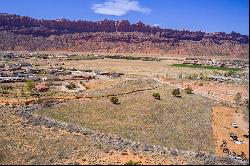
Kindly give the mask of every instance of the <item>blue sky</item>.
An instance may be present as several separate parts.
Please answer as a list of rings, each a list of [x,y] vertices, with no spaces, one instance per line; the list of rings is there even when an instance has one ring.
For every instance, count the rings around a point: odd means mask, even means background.
[[[119,20],[126,19],[133,23],[137,22],[140,20],[146,24],[152,25],[157,24],[162,28],[181,29],[186,29],[194,31],[199,30],[210,32],[225,32],[229,33],[233,31],[249,35],[249,0],[0,0],[0,13],[8,13],[34,17],[40,19],[47,19],[66,18],[72,20],[92,20],[94,21],[106,19]]]

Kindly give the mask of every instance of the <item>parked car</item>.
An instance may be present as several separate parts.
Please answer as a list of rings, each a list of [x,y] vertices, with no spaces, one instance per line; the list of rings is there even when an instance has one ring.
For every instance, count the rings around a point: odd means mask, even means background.
[[[233,124],[232,122],[232,127],[237,128],[238,128],[237,124],[234,122]]]

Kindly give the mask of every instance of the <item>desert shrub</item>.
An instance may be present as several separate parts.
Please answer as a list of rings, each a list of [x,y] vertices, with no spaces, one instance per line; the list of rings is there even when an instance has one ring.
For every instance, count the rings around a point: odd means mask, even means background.
[[[3,94],[9,94],[11,92],[4,90],[0,90],[0,93]]]
[[[139,162],[135,162],[131,160],[130,161],[125,163],[124,165],[139,165]]]
[[[200,75],[196,74],[193,74],[192,77],[193,80],[197,80],[197,77]]]
[[[13,86],[9,85],[4,85],[0,87],[2,90],[7,90],[5,91],[12,90],[13,90]]]
[[[205,81],[209,80],[209,78],[206,73],[200,73],[200,77],[199,75],[200,80],[205,80]]]
[[[153,93],[153,95],[152,96],[156,99],[160,100],[160,94],[158,93]]]
[[[179,79],[183,78],[182,73],[181,73],[179,74],[178,74],[177,78],[181,78]]]
[[[249,99],[245,99],[244,101],[244,105],[248,110],[249,108]]]
[[[2,85],[4,86],[0,86],[0,93],[3,94],[9,94],[11,90],[15,89],[10,85]]]
[[[66,85],[66,88],[70,90],[72,90],[76,88],[76,85],[75,84],[71,82],[69,85]]]
[[[188,75],[187,78],[188,79],[192,80],[193,79],[192,75]]]
[[[30,92],[35,86],[34,82],[31,80],[27,80],[26,83],[25,87],[26,91]]]
[[[193,89],[191,87],[187,87],[186,89],[185,87],[185,92],[188,94],[192,94],[193,93]]]
[[[176,97],[180,96],[180,92],[179,88],[177,89],[173,89],[172,94],[173,95]]]
[[[118,98],[114,96],[110,98],[110,100],[113,104],[117,104],[118,102]]]
[[[18,92],[17,95],[21,97],[21,96],[25,96],[25,93],[24,88],[25,87],[21,86],[18,88]]]
[[[182,73],[178,75],[178,78],[182,78]]]
[[[241,93],[238,92],[235,97],[234,99],[237,104],[239,104],[241,100]]]
[[[231,76],[235,74],[235,71],[231,70],[228,71],[228,72],[223,75],[227,76]]]
[[[44,100],[45,99],[39,98],[35,100],[35,104],[40,104],[44,102]]]
[[[197,85],[202,86],[203,86],[203,83],[201,82]]]

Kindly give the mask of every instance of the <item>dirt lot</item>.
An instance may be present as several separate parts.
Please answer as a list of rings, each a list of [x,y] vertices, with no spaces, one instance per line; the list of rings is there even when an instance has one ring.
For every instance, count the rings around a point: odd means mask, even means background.
[[[213,108],[213,113],[212,115],[213,123],[212,123],[214,134],[216,149],[216,154],[221,155],[225,155],[223,152],[223,148],[220,147],[224,139],[227,143],[227,147],[231,152],[232,153],[234,152],[239,155],[243,152],[246,154],[246,157],[249,158],[249,140],[248,138],[244,138],[243,135],[247,134],[249,130],[249,122],[245,121],[241,111],[236,109],[218,105]],[[238,136],[238,140],[240,140],[244,142],[244,144],[237,144],[230,140],[229,133],[234,133]],[[238,128],[234,128],[230,125],[234,122],[237,123]]]

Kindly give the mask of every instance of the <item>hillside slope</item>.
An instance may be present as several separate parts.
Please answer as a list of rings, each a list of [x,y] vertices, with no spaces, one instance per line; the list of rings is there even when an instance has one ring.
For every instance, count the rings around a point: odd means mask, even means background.
[[[96,22],[88,21],[72,21],[64,19],[56,20],[39,20],[28,17],[8,14],[0,14],[0,50],[13,50],[48,51],[52,50],[69,51],[95,52],[112,53],[132,53],[155,54],[163,55],[168,54],[186,55],[209,56],[247,57],[249,50],[249,38],[248,36],[233,32],[229,34],[223,32],[211,33],[207,33],[199,31],[193,32],[185,30],[181,31],[168,29],[163,29],[146,25],[141,22],[135,24],[131,24],[126,20],[119,21],[105,20]]]

